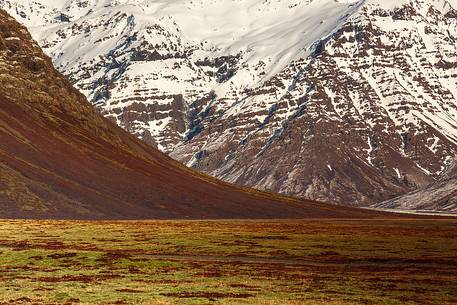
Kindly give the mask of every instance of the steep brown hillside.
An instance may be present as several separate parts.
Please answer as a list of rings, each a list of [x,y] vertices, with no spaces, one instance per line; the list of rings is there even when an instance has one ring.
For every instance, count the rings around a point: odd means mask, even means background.
[[[0,217],[41,218],[125,219],[131,218],[277,218],[320,217],[366,217],[376,215],[369,212],[304,201],[289,199],[229,185],[190,170],[136,139],[105,119],[94,110],[82,95],[75,90],[66,79],[54,69],[50,59],[45,56],[24,27],[20,25],[5,12],[0,9]]]

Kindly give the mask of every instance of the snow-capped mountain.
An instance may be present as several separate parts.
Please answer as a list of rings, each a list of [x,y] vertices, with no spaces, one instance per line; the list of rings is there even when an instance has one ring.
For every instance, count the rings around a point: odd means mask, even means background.
[[[0,8],[0,218],[5,219],[88,219],[92,220],[123,219],[204,219],[329,218],[366,218],[395,216],[382,213],[284,197],[231,185],[188,168],[134,137],[100,115],[80,92],[76,90],[62,74],[56,71],[50,58],[45,55],[26,29]]]
[[[107,116],[132,133],[189,165],[228,181],[292,195],[356,205],[381,201],[432,182],[445,168],[457,151],[457,0],[338,0],[191,0],[160,1],[156,0],[0,0],[0,6],[27,25],[58,68]]]
[[[194,115],[201,111],[201,102],[216,96],[218,109],[225,109],[242,97],[245,90],[259,85],[279,72],[295,58],[307,57],[312,50],[315,42],[334,31],[357,7],[351,4],[326,0],[313,2],[309,0],[269,1],[252,0],[248,1],[219,0],[211,1],[137,1],[123,0],[62,1],[0,0],[0,6],[27,25],[45,50],[53,58],[57,68],[69,76],[73,83],[108,116],[115,120],[123,127],[166,152],[171,152],[190,132]]]

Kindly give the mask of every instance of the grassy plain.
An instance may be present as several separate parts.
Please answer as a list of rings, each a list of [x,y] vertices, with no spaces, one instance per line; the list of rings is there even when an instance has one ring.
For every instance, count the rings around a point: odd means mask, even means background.
[[[345,305],[354,304],[457,304],[457,221],[445,220],[375,220],[241,221],[168,221],[112,222],[30,221],[6,221],[0,221],[0,304],[140,304],[266,304],[313,304]]]

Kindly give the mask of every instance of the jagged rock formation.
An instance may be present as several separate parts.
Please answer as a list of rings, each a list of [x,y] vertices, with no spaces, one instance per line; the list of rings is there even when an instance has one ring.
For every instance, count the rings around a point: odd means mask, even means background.
[[[453,0],[386,1],[376,0],[291,0],[284,2],[250,0],[238,1],[173,1],[165,3],[154,1],[60,1],[0,0],[0,6],[6,8],[29,27],[56,65],[108,117],[130,132],[188,165],[230,182],[286,194],[359,206],[382,201],[433,182],[439,177],[457,151],[457,2]]]
[[[150,218],[284,218],[317,217],[370,217],[378,215],[364,211],[293,199],[236,187],[222,182],[189,169],[130,135],[102,116],[89,104],[84,96],[71,86],[67,79],[54,69],[50,58],[46,56],[24,27],[20,25],[4,11],[0,9],[0,218],[11,218],[145,219]]]

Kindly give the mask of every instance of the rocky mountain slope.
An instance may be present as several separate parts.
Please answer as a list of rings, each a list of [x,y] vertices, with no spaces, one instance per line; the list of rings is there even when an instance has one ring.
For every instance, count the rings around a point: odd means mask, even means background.
[[[132,136],[101,116],[87,101],[85,97],[72,87],[66,78],[54,69],[51,59],[44,54],[24,27],[20,25],[4,11],[0,11],[0,218],[79,218],[87,219],[202,218],[286,218],[309,217],[369,217],[377,215],[363,211],[306,201],[292,199],[230,185],[191,170]]]
[[[194,1],[122,0],[58,0],[0,0],[0,5],[26,24],[57,66],[105,115],[130,132],[188,165],[230,182],[286,194],[353,205],[365,205],[385,200],[435,181],[457,152],[457,0],[299,0],[277,1],[245,0],[241,1],[209,0]]]
[[[388,210],[401,210],[406,212],[425,213],[434,213],[457,214],[457,166],[455,161],[444,174],[438,180],[438,181],[426,187],[415,191],[381,203],[375,204],[373,208]]]

